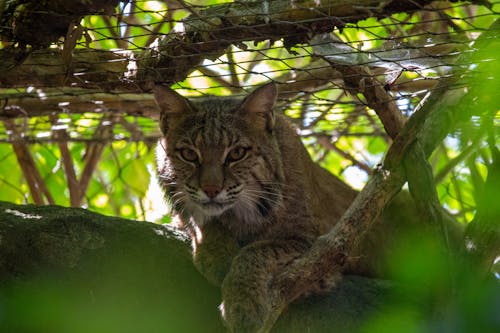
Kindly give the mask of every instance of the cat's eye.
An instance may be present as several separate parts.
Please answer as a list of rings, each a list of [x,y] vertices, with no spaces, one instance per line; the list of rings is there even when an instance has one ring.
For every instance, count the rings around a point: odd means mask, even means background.
[[[180,151],[181,158],[188,162],[196,162],[198,159],[198,155],[196,151],[190,148],[181,148]]]
[[[226,158],[226,162],[234,162],[243,159],[246,155],[246,154],[249,149],[241,146],[237,146],[229,151]]]

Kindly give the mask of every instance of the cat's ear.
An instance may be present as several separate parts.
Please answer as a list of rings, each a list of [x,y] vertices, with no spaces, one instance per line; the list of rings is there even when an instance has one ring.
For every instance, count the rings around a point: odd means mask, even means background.
[[[244,116],[249,117],[252,123],[260,128],[270,131],[274,128],[274,113],[273,109],[277,98],[277,89],[275,84],[272,82],[258,88],[247,96],[244,100],[240,108],[240,112],[242,112]]]
[[[153,89],[155,100],[160,108],[160,127],[163,133],[166,134],[170,124],[175,118],[188,112],[192,111],[192,109],[187,99],[186,99],[167,86],[161,85],[156,85]]]

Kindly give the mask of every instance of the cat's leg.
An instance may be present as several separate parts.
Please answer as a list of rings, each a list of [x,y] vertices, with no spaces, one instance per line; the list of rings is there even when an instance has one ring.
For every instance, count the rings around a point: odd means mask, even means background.
[[[220,287],[229,270],[234,257],[238,254],[240,247],[227,230],[217,221],[210,221],[200,229],[194,230],[193,253],[193,261],[195,266],[206,279],[211,283]]]
[[[311,246],[308,241],[282,239],[282,240],[259,241],[242,248],[241,252],[235,257],[228,274],[222,283],[222,298],[221,311],[225,324],[231,332],[258,332],[273,312],[276,304],[272,304],[274,294],[269,288],[273,278],[277,274],[289,263],[305,252]]]

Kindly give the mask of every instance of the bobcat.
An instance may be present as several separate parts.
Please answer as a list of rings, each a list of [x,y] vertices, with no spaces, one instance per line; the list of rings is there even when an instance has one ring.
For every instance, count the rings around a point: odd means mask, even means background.
[[[158,172],[161,185],[173,206],[176,223],[192,236],[194,264],[211,283],[221,286],[223,303],[221,309],[225,323],[231,332],[256,332],[263,323],[270,306],[267,302],[266,291],[270,280],[286,265],[305,252],[318,236],[329,231],[353,200],[357,193],[337,178],[312,161],[296,132],[284,116],[273,111],[277,95],[276,86],[272,83],[260,87],[241,100],[233,97],[208,97],[193,101],[185,99],[168,87],[157,85],[154,91],[156,100],[161,110],[160,124],[164,137],[160,140],[157,151]],[[376,237],[392,237],[382,229],[372,232],[360,249],[361,259],[350,264],[348,270],[360,274],[376,274],[378,261],[371,257],[378,256],[380,244]],[[304,294],[316,292],[331,287],[338,277],[333,275],[306,290]]]

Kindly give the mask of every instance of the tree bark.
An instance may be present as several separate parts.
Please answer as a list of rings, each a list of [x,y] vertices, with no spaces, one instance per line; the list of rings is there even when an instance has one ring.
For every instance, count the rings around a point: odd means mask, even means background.
[[[53,206],[17,205],[0,201],[0,289],[4,316],[0,317],[0,330],[4,332],[33,332],[48,331],[95,332],[110,328],[106,332],[223,332],[217,308],[220,299],[219,290],[208,284],[194,268],[191,262],[189,245],[185,236],[167,226],[103,216],[82,209]],[[412,304],[407,300],[394,297],[395,288],[392,282],[348,275],[335,291],[327,295],[312,297],[292,304],[275,327],[274,332],[329,332],[334,328],[336,332],[353,332],[391,304]]]
[[[49,46],[52,43],[57,41],[61,37],[66,35],[71,27],[78,24],[83,16],[100,13],[114,13],[114,9],[118,4],[119,0],[54,0],[49,1],[27,0],[16,0],[12,1],[8,0],[0,0],[0,36],[6,41],[17,43],[22,47],[29,45],[36,49]]]

